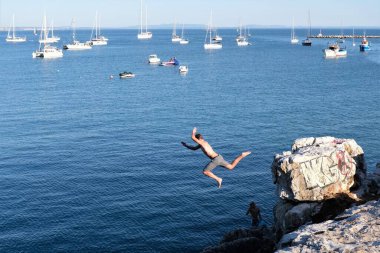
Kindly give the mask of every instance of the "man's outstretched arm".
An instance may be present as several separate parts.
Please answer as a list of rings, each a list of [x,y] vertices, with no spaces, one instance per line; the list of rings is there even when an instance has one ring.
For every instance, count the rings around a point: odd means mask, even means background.
[[[187,148],[191,150],[196,150],[200,148],[201,146],[200,145],[194,146],[189,145],[184,142],[181,142],[182,145]]]
[[[198,144],[201,144],[197,138],[195,137],[197,130],[197,129],[195,126],[192,132],[192,137],[191,135],[192,140]]]

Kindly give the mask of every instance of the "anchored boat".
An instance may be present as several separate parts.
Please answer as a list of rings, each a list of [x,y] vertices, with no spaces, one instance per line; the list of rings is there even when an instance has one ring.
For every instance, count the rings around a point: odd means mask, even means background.
[[[142,11],[143,5],[142,0],[141,0],[140,5],[140,30],[137,36],[138,39],[141,40],[147,40],[152,38],[152,33],[150,32],[148,32],[147,25],[147,8],[145,8],[145,13],[146,11],[145,18],[145,32],[143,29],[143,9]]]
[[[183,65],[179,67],[179,72],[182,74],[184,74],[188,72],[188,67],[185,65]]]
[[[312,45],[312,41],[310,40],[311,34],[311,25],[310,10],[308,13],[308,23],[309,25],[308,34],[306,39],[302,41],[302,46],[310,46]]]
[[[163,62],[159,65],[162,66],[175,66],[179,65],[179,61],[174,57],[172,58],[170,58],[169,61],[165,62]]]
[[[80,41],[76,40],[75,25],[75,20],[72,21],[73,35],[73,40],[71,44],[67,44],[63,46],[63,49],[68,50],[85,50],[90,49],[92,48],[90,44],[91,43],[81,43]]]
[[[295,32],[294,23],[294,19],[293,17],[292,23],[291,38],[291,44],[297,44],[299,43],[299,39],[296,37]]]
[[[222,48],[222,44],[221,42],[222,38],[221,37],[217,35],[213,38],[212,37],[212,13],[211,11],[210,20],[206,34],[204,46],[204,49],[220,49]],[[209,38],[209,41],[206,40]]]
[[[11,32],[11,27],[9,28],[7,37],[6,38],[6,42],[11,42],[15,43],[22,42],[26,42],[26,37],[17,37],[15,33],[15,16],[13,13],[12,31],[12,35]]]
[[[327,48],[323,50],[325,58],[329,58],[343,57],[347,56],[347,51],[345,47],[341,47],[339,42],[335,42],[337,43],[329,44]]]
[[[160,58],[157,58],[159,57],[155,54],[151,54],[153,55],[149,55],[149,59],[148,60],[149,64],[159,64],[161,63]]]
[[[360,45],[360,51],[365,52],[365,51],[369,51],[370,50],[370,46],[368,40],[367,41],[366,37],[364,37]]]
[[[96,12],[95,23],[93,30],[92,29],[91,40],[85,43],[88,44],[92,46],[98,46],[107,45],[108,43],[108,38],[105,38],[107,37],[101,35],[99,22],[98,21],[98,12]],[[93,32],[95,28],[95,37],[93,37]]]
[[[40,58],[59,58],[63,57],[63,51],[55,47],[48,44],[46,38],[47,40],[48,33],[46,25],[46,16],[45,14],[44,18],[40,36],[40,42],[39,49],[32,53],[32,57],[35,58],[39,57]]]
[[[131,72],[123,71],[125,72],[119,73],[119,77],[122,79],[129,78],[134,78],[135,76],[136,75]]]

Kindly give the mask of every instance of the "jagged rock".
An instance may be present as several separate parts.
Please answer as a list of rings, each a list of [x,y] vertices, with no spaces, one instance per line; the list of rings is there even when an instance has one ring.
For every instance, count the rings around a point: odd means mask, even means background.
[[[278,244],[278,253],[308,252],[312,253],[317,252],[380,252],[380,202],[380,200],[368,202],[365,204],[348,209],[333,220],[329,220],[325,222],[317,224],[303,226],[296,231],[289,234],[284,235]]]
[[[377,162],[375,171],[366,178],[364,185],[365,185],[364,189],[365,190],[361,189],[356,193],[362,198],[377,199],[380,197],[380,163],[378,163]]]
[[[238,229],[229,233],[225,235],[219,246],[213,247],[208,247],[201,252],[206,253],[267,253],[272,253],[275,248],[275,241],[272,232],[268,228],[264,227],[258,227],[260,228],[244,229]]]
[[[352,187],[358,187],[362,182],[366,174],[366,167],[362,148],[352,139],[339,139],[332,137],[321,137],[317,138],[306,138],[298,139],[293,143],[292,150],[276,155],[272,165],[273,180],[277,185],[278,194],[280,198],[293,201],[319,201],[333,198],[339,194],[344,193],[349,194]]]
[[[354,200],[345,195],[341,195],[338,197],[321,202],[307,202],[299,203],[291,202],[283,200],[279,200],[274,208],[274,228],[277,241],[286,233],[292,232],[304,224],[321,222],[335,217],[353,204]]]

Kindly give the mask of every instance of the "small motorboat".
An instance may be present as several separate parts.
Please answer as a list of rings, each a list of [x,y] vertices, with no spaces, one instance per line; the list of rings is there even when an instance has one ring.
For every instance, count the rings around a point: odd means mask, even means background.
[[[337,42],[333,44],[329,44],[327,48],[323,50],[325,58],[330,58],[343,57],[347,56],[347,51],[345,47],[341,47],[340,44],[340,42]]]
[[[188,67],[186,65],[183,65],[179,66],[179,72],[182,74],[184,74],[188,72]]]
[[[135,76],[136,75],[131,72],[127,72],[125,71],[121,73],[120,72],[119,77],[123,79],[126,78],[134,78]]]
[[[302,46],[312,46],[312,41],[308,38],[302,41]]]
[[[160,66],[175,66],[179,65],[179,64],[178,60],[174,57],[173,57],[168,60],[170,61],[165,62],[161,62]]]
[[[360,45],[360,51],[363,52],[368,51],[370,50],[370,46],[368,40],[367,41],[366,37],[364,37]]]
[[[157,58],[159,57],[155,54],[151,54],[153,55],[149,55],[149,59],[148,60],[149,64],[159,64],[161,63],[160,58]]]

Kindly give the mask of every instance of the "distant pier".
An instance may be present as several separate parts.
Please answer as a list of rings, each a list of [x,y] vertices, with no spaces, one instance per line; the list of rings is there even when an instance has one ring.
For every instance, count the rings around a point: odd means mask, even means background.
[[[380,39],[380,35],[346,35],[310,35],[312,36],[308,36],[309,38],[324,39],[338,39],[361,38],[365,38],[363,37],[370,38],[375,38]]]

